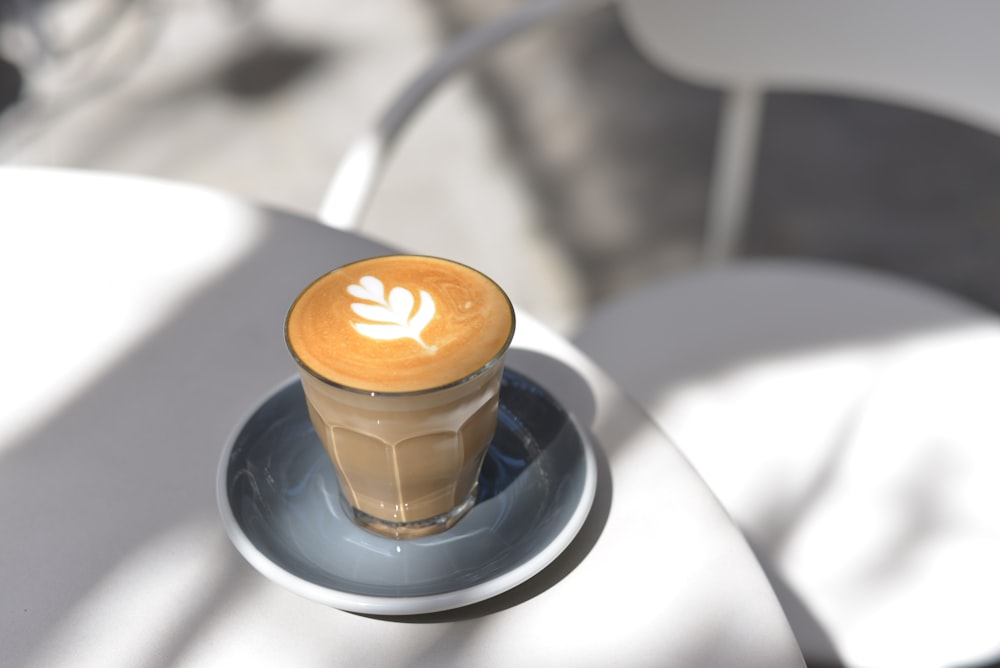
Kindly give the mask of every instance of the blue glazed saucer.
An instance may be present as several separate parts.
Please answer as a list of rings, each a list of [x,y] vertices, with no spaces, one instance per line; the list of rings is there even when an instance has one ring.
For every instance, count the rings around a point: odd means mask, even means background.
[[[223,524],[235,547],[254,568],[276,583],[307,598],[348,611],[390,615],[422,614],[457,608],[492,597],[523,583],[553,561],[570,543],[584,523],[594,498],[597,476],[595,456],[588,435],[548,392],[526,377],[507,368],[502,382],[498,428],[483,466],[476,506],[453,527],[441,534],[401,541],[380,536],[353,524],[343,501],[334,469],[309,421],[303,392],[297,377],[273,393],[242,423],[225,447],[218,472],[217,493]]]

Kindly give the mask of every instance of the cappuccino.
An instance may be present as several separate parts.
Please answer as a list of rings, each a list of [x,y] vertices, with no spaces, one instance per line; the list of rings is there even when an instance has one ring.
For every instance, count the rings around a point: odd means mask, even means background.
[[[474,504],[480,467],[495,429],[503,359],[514,332],[514,311],[507,297],[493,281],[469,267],[442,259],[416,256],[385,256],[344,266],[314,281],[295,301],[286,320],[286,342],[299,368],[312,422],[338,473],[342,491],[358,522],[380,533],[398,538],[409,538],[443,530],[454,524]]]

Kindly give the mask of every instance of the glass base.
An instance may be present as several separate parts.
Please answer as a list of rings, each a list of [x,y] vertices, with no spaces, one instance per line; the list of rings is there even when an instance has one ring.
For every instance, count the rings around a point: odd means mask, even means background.
[[[466,498],[459,505],[447,512],[426,519],[404,522],[393,522],[372,516],[356,508],[350,508],[355,522],[366,529],[387,537],[399,540],[411,539],[440,533],[452,527],[473,508],[476,501],[478,490],[478,481]]]

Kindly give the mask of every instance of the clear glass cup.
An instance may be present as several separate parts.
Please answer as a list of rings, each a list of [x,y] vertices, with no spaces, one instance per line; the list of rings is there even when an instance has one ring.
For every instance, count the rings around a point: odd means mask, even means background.
[[[416,256],[385,256],[342,267],[313,282],[293,304],[286,322],[286,341],[299,370],[312,422],[336,469],[343,496],[358,524],[383,535],[401,539],[441,532],[454,525],[475,503],[480,469],[496,428],[500,384],[504,358],[514,332],[514,309],[499,286],[475,270],[446,260]],[[466,317],[485,302],[492,304],[483,317]],[[395,367],[407,370],[403,382],[393,374]],[[336,365],[350,362],[347,375]],[[437,306],[428,318],[427,301]],[[400,296],[399,287],[411,297]]]

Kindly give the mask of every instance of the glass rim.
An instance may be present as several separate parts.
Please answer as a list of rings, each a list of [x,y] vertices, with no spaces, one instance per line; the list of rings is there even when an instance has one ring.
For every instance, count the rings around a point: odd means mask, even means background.
[[[283,327],[284,339],[287,349],[298,367],[320,382],[334,388],[362,396],[399,397],[411,397],[431,394],[463,385],[489,372],[502,360],[512,343],[516,328],[516,311],[509,297],[496,281],[477,269],[460,262],[446,258],[430,255],[399,253],[389,253],[360,259],[339,266],[318,276],[299,292],[286,313]],[[294,349],[289,339],[288,329],[290,317],[299,301],[314,285],[328,276],[351,266],[383,258],[415,258],[435,260],[459,266],[480,275],[495,287],[504,298],[510,312],[511,320],[507,337],[493,356],[471,373],[443,384],[414,390],[392,391],[365,389],[338,382],[324,376],[304,362]]]

